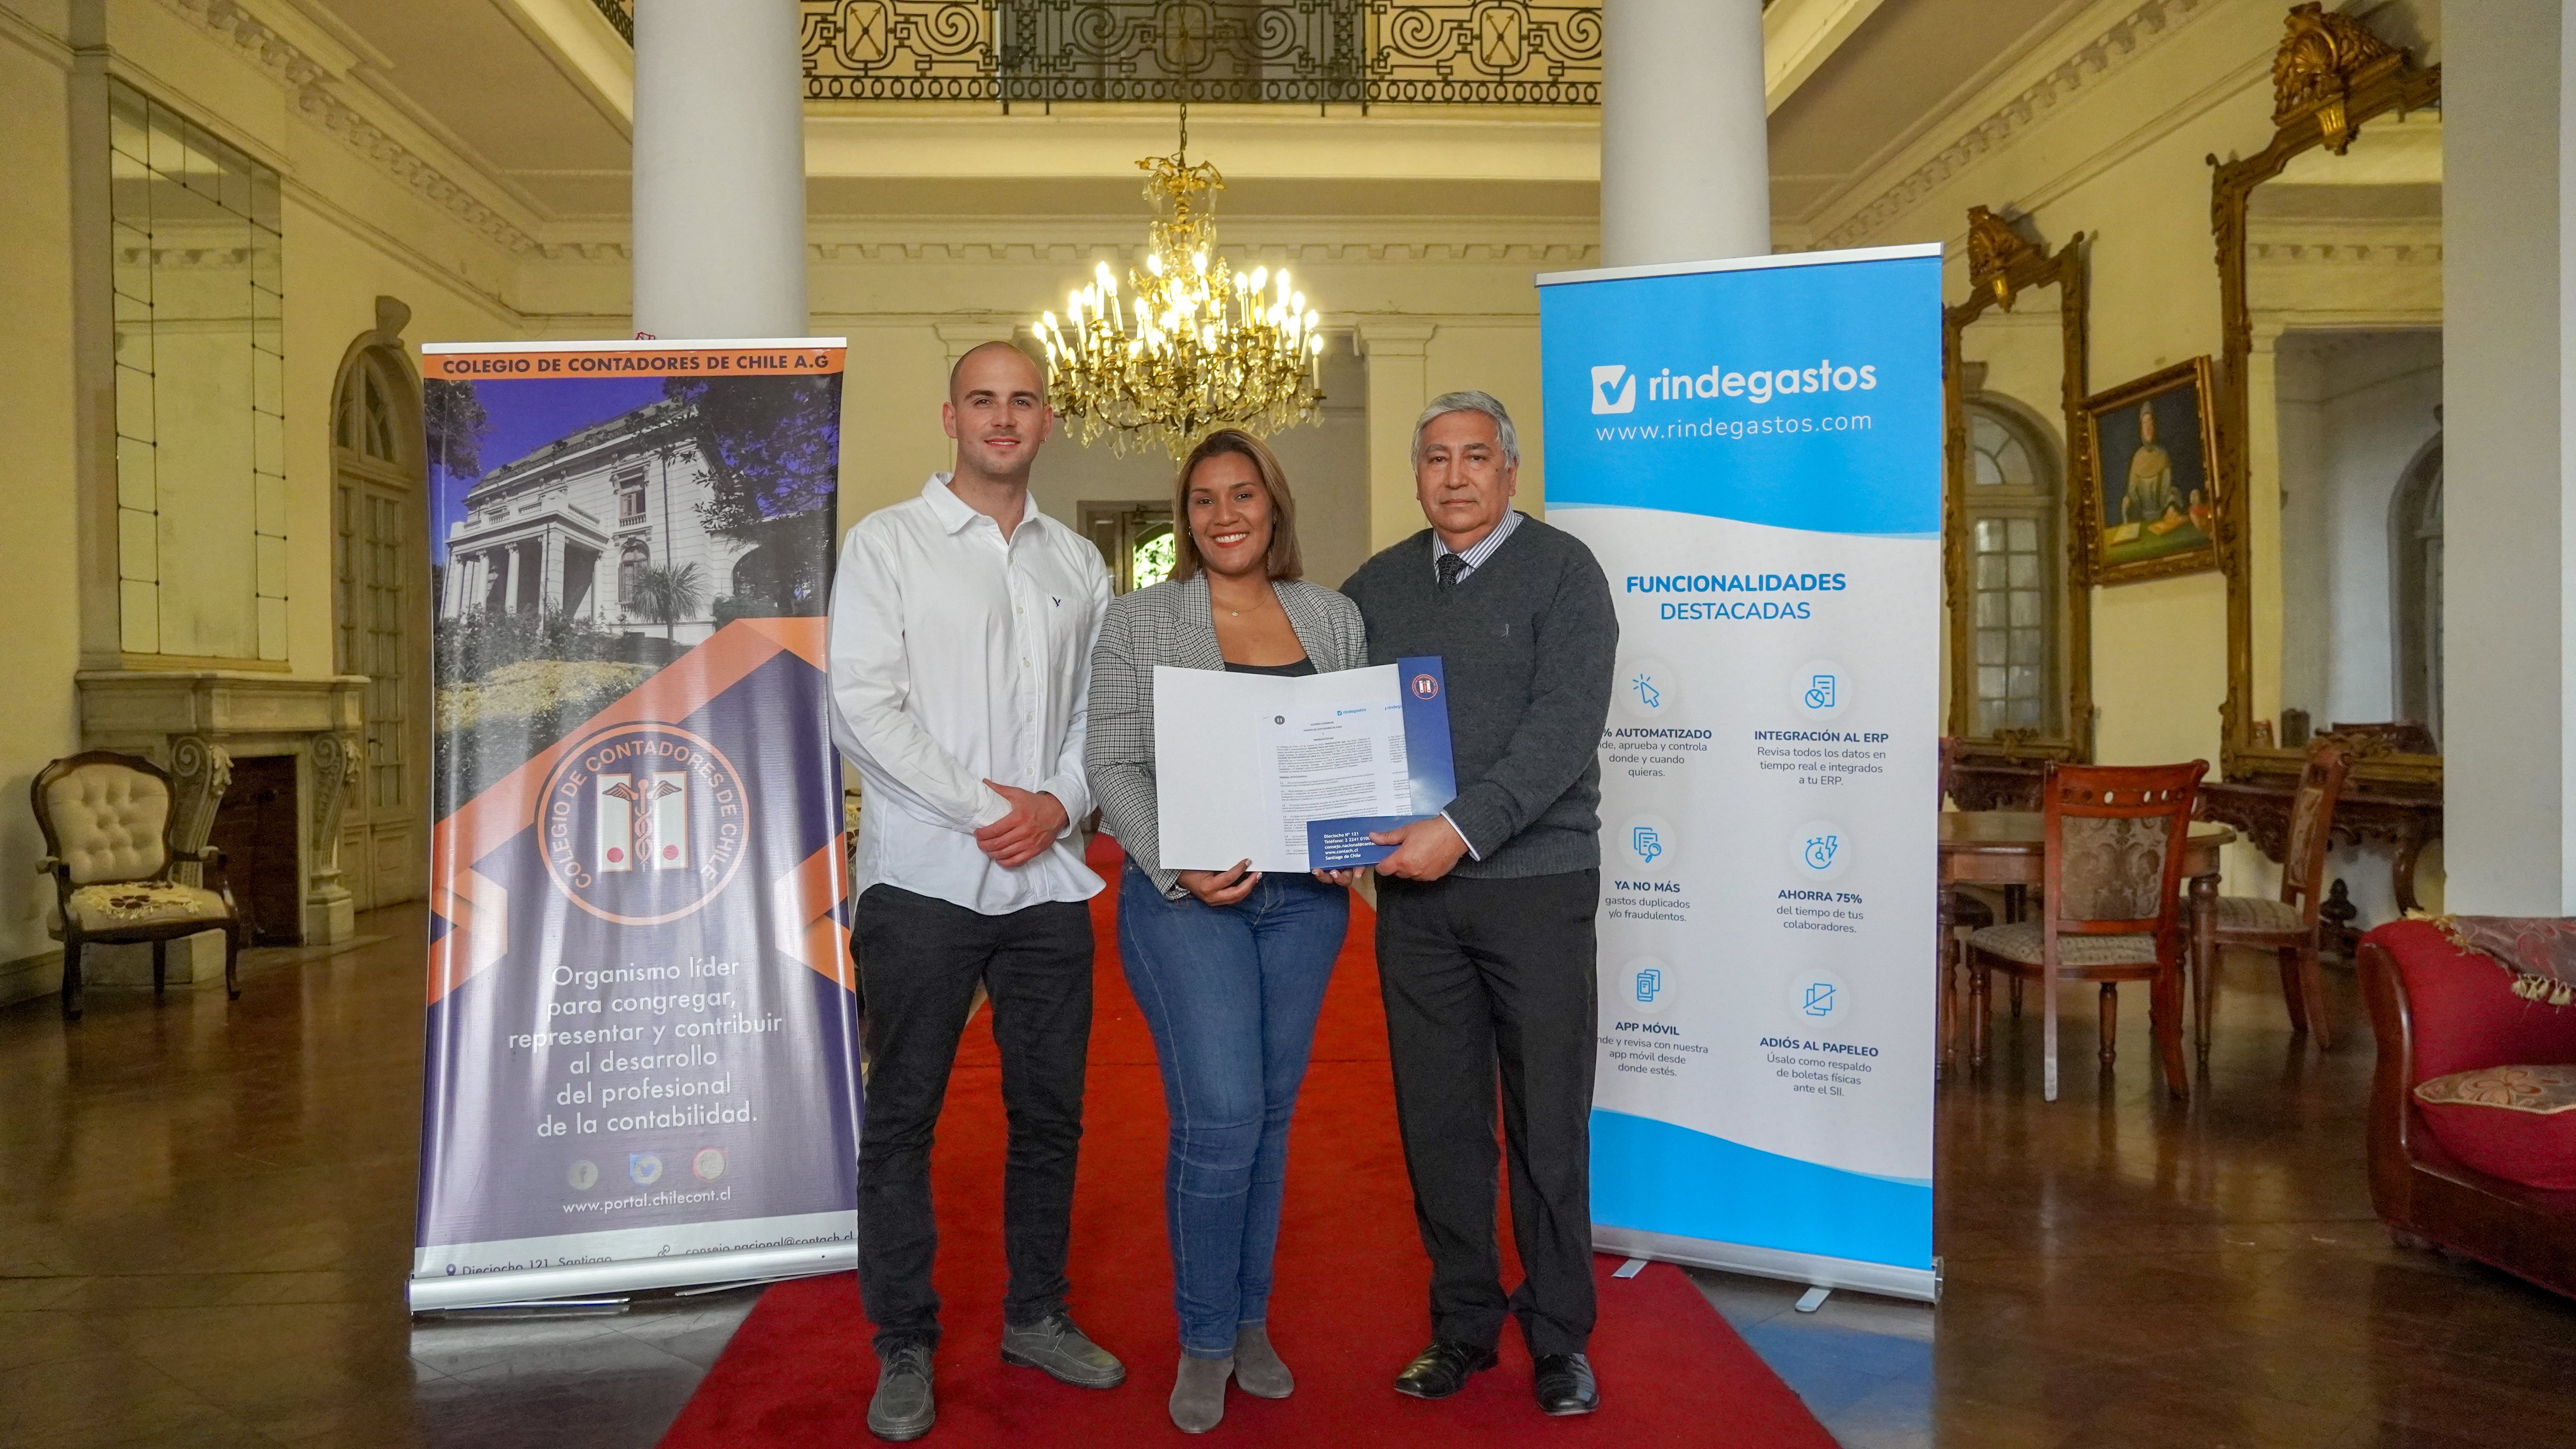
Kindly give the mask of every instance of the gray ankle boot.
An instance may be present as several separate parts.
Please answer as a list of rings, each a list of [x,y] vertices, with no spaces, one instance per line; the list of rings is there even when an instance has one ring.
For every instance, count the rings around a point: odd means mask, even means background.
[[[1267,1399],[1284,1399],[1293,1392],[1294,1378],[1271,1344],[1263,1321],[1239,1324],[1234,1354],[1234,1380],[1249,1394]]]
[[[1226,1384],[1234,1369],[1234,1359],[1207,1359],[1185,1355],[1181,1358],[1175,1386],[1169,1401],[1170,1415],[1176,1426],[1186,1433],[1201,1433],[1215,1427],[1223,1418]]]

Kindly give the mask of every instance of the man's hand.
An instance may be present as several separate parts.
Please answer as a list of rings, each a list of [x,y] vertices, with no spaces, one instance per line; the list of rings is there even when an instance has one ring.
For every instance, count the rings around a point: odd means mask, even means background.
[[[1175,872],[1176,882],[1210,907],[1227,907],[1243,899],[1261,879],[1261,873],[1250,870],[1248,857],[1229,871],[1184,870]]]
[[[1049,793],[1026,791],[987,779],[982,782],[1001,796],[1010,807],[1010,814],[973,832],[980,849],[1002,866],[1012,869],[1027,863],[1045,851],[1069,820],[1062,803]]]
[[[1374,867],[1380,875],[1429,882],[1443,878],[1467,852],[1467,842],[1445,816],[1434,815],[1387,832],[1373,833],[1370,838],[1376,844],[1397,846],[1396,851]]]

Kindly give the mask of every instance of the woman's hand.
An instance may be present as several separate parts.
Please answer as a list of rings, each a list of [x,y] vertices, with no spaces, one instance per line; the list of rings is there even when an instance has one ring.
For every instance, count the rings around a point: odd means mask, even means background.
[[[1354,886],[1366,871],[1366,867],[1355,867],[1341,870],[1319,869],[1312,872],[1316,879],[1327,884],[1348,887]]]
[[[1260,873],[1251,871],[1247,857],[1227,872],[1187,870],[1176,872],[1176,880],[1186,890],[1211,907],[1229,906],[1243,899],[1260,880]]]

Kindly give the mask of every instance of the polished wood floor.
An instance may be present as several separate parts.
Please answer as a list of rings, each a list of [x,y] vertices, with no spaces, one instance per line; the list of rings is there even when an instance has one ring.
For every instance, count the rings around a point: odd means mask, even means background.
[[[2392,1248],[2368,1211],[2359,1116],[2373,1049],[2348,977],[2329,975],[2344,1038],[2324,1055],[2290,1037],[2270,977],[2250,958],[2234,965],[2211,1069],[2188,1105],[2167,1103],[2153,1078],[2141,995],[2127,1002],[2119,1070],[2097,1077],[2084,1001],[2072,1002],[2063,1100],[2038,1100],[2036,1022],[1997,1021],[1998,1059],[1985,1076],[1940,1089],[1941,1235],[1948,1289],[1938,1309],[1844,1294],[1802,1316],[1792,1287],[1712,1274],[1701,1285],[1846,1446],[2515,1446],[2576,1443],[2576,1307],[2483,1268]],[[422,919],[415,908],[362,917],[362,943],[336,953],[260,953],[246,971],[243,996],[92,992],[88,1020],[66,1029],[45,1000],[0,1011],[0,1445],[651,1445],[748,1306],[749,1293],[656,1302],[616,1317],[414,1323],[399,1306],[415,1202]],[[1613,1410],[1651,1392],[1602,1367]]]

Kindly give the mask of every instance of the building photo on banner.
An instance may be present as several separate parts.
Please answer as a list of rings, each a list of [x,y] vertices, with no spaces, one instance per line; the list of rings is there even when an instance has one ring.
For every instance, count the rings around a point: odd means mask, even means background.
[[[429,1012],[415,1309],[443,1309],[822,1271],[850,1262],[859,1093],[845,921],[841,790],[825,728],[823,604],[834,545],[844,343],[840,338],[709,343],[433,344],[424,350],[424,414],[438,578]]]
[[[1932,937],[1942,454],[1939,247],[1894,247],[1540,277],[1550,519],[1589,544],[1609,578],[1621,628],[1613,707],[1601,748],[1600,1061],[1593,1130],[1595,1240],[1607,1250],[1929,1300],[1939,1291],[1932,1239],[1934,990],[1919,953]]]

